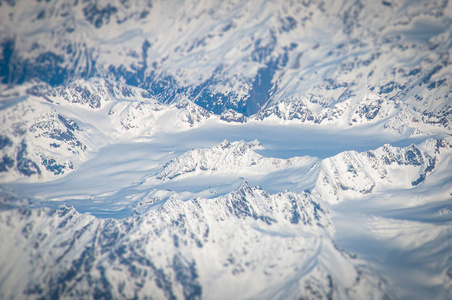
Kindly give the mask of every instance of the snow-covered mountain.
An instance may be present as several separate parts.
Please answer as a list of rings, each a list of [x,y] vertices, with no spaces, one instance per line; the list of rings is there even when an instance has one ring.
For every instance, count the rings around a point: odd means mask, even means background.
[[[44,102],[65,118],[66,108],[93,110],[90,126],[99,127],[92,119],[105,118],[106,111],[101,108],[109,105],[113,125],[104,134],[112,137],[111,129],[122,131],[119,135],[150,136],[164,128],[184,130],[186,123],[194,125],[217,115],[225,122],[244,122],[248,120],[278,121],[347,127],[379,124],[391,132],[407,136],[451,132],[450,32],[452,11],[449,1],[422,1],[415,6],[406,1],[306,1],[291,3],[280,1],[200,1],[187,3],[183,1],[100,1],[50,2],[1,1],[0,62],[1,97],[4,104],[21,97],[33,102]],[[41,181],[69,172],[79,165],[80,157],[61,157],[50,148],[46,153],[28,157],[43,175]],[[16,160],[8,151],[3,169],[15,169],[10,174],[23,174],[10,159]],[[26,104],[19,113],[30,119],[39,118]],[[25,145],[30,151],[35,143],[49,149],[31,136],[26,138]],[[94,145],[86,150],[95,152],[99,148]],[[2,127],[10,127],[11,121],[5,121]]]
[[[255,140],[250,142],[241,141],[231,143],[226,140],[217,145],[207,149],[196,149],[189,151],[165,164],[152,178],[162,181],[172,180],[178,177],[186,175],[201,173],[213,174],[218,173],[231,173],[236,175],[249,174],[267,174],[282,169],[310,164],[316,160],[309,157],[296,157],[288,159],[268,158],[262,156],[254,151],[263,148],[259,141]]]
[[[34,177],[43,180],[52,179],[59,175],[63,175],[75,168],[75,164],[82,160],[87,150],[86,144],[81,133],[81,129],[76,122],[59,113],[55,109],[33,100],[21,100],[15,105],[2,110],[1,126],[2,130],[0,147],[2,154],[1,172],[6,173],[9,180],[24,177]]]
[[[217,114],[232,109],[247,116],[252,115],[279,102],[301,97],[304,108],[315,112],[329,110],[344,102],[352,109],[364,104],[368,94],[390,101],[402,101],[417,111],[450,121],[450,67],[450,42],[451,10],[449,2],[437,0],[412,5],[407,1],[307,1],[286,3],[282,1],[199,1],[195,2],[175,1],[168,3],[164,1],[77,1],[70,3],[63,1],[42,2],[8,1],[2,2],[2,84],[9,85],[38,80],[37,88],[46,83],[50,95],[58,94],[59,87],[68,85],[81,79],[104,78],[110,87],[122,84],[125,88],[114,91],[116,96],[129,95],[129,86],[138,87],[143,97],[154,97],[165,104],[186,96],[204,108]],[[95,107],[99,100],[81,100]],[[67,92],[69,102],[74,100]]]
[[[0,0],[0,298],[139,299],[364,299],[452,298],[451,273],[452,171],[452,2],[447,0],[353,0],[278,1],[254,0],[151,0],[113,0],[52,1]]]
[[[2,297],[10,298],[15,296],[35,298],[46,297],[69,298],[145,298],[149,297],[197,299],[201,297],[227,299],[238,297],[291,298],[301,296],[312,298],[352,298],[366,297],[370,294],[378,298],[386,297],[386,288],[383,281],[368,273],[362,262],[336,246],[331,239],[331,221],[328,213],[310,195],[285,192],[271,195],[261,189],[251,187],[246,183],[237,190],[223,197],[210,200],[198,199],[183,202],[175,198],[169,200],[161,207],[137,218],[118,220],[103,220],[77,213],[73,208],[2,211],[0,216],[1,232]],[[21,256],[20,268],[10,259]]]
[[[371,193],[394,189],[409,189],[423,183],[426,178],[435,168],[439,164],[449,157],[451,153],[452,140],[450,136],[442,140],[427,140],[420,148],[414,145],[404,148],[400,148],[386,145],[373,151],[369,151],[361,153],[354,151],[341,153],[338,155],[324,160],[321,167],[320,174],[313,192],[323,199],[330,201],[338,201],[342,200],[346,197],[360,196]]]
[[[174,132],[187,130],[205,122],[212,114],[188,100],[182,100],[169,106],[161,104],[154,99],[113,101],[108,97],[104,98],[102,92],[97,91],[89,92],[89,88],[97,88],[91,84],[82,88],[80,85],[72,85],[66,89],[59,88],[59,93],[45,98],[47,102],[34,96],[11,101],[18,105],[10,105],[6,99],[6,106],[2,111],[2,117],[0,126],[2,130],[0,149],[3,159],[0,167],[1,177],[5,181],[21,179],[27,181],[48,181],[62,176],[74,170],[90,157],[93,152],[106,145],[123,140],[131,140],[135,138],[150,137],[159,132]],[[68,107],[59,107],[48,101],[71,101]],[[101,102],[105,102],[104,107],[97,107]]]

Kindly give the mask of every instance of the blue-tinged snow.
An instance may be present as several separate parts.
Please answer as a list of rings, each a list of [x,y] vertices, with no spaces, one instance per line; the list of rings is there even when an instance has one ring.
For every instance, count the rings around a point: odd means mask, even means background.
[[[310,162],[305,165],[279,171],[270,176],[265,176],[269,169],[260,171],[256,174],[224,174],[217,178],[210,175],[202,180],[189,178],[185,181],[169,182],[161,185],[159,189],[169,189],[181,193],[187,191],[195,194],[211,186],[224,192],[230,190],[229,181],[234,188],[243,178],[254,184],[259,185],[271,192],[279,192],[287,189],[300,192],[311,187],[312,180],[303,185],[293,178],[301,179],[314,165],[316,161],[333,156],[345,151],[354,150],[360,152],[375,149],[389,143],[401,147],[419,143],[423,138],[401,138],[393,135],[381,134],[372,135],[367,133],[365,128],[341,130],[318,128],[312,126],[294,125],[269,125],[254,123],[236,125],[216,123],[178,133],[159,133],[141,142],[111,144],[90,155],[90,159],[84,163],[76,170],[64,177],[50,182],[23,184],[8,184],[3,187],[14,189],[23,197],[30,197],[49,200],[52,207],[67,203],[79,210],[95,214],[100,213],[105,217],[110,217],[106,211],[124,210],[122,216],[130,215],[134,208],[123,197],[135,189],[141,190],[136,185],[145,177],[152,174],[170,160],[192,149],[212,147],[225,139],[231,142],[258,140],[262,145],[262,149],[255,149],[256,154],[269,158],[289,159],[295,157],[306,157]],[[370,126],[367,131],[374,132]]]
[[[387,298],[452,298],[451,232],[452,216],[452,94],[450,90],[452,74],[452,2],[439,0],[399,1],[152,1],[4,1],[0,2],[0,298],[26,297],[35,298],[138,298],[236,299],[338,298],[342,299]]]
[[[398,297],[405,299],[433,297],[439,299],[446,299],[450,297],[450,275],[452,268],[450,260],[452,221],[450,210],[452,205],[452,196],[447,200],[405,208],[397,208],[385,209],[370,207],[367,201],[365,207],[358,202],[340,204],[335,210],[336,215],[333,219],[336,226],[336,240],[338,245],[353,252],[370,262],[382,273],[387,274],[393,285],[398,287]]]

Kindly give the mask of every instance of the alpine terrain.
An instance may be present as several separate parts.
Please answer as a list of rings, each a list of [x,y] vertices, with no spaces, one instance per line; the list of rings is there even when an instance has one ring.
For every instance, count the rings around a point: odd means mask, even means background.
[[[452,299],[452,0],[296,0],[292,1],[274,0],[0,0],[0,299]]]

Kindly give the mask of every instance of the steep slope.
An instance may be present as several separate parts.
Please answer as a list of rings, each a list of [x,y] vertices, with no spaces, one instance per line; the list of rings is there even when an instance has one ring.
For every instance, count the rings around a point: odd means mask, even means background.
[[[250,120],[267,121],[281,123],[285,123],[290,120],[293,124],[299,123],[303,123],[315,125],[330,125],[345,128],[374,124],[380,127],[379,129],[403,136],[411,136],[442,133],[449,133],[452,129],[449,114],[439,115],[428,113],[422,113],[410,106],[398,100],[394,101],[377,94],[369,93],[364,96],[358,103],[353,103],[354,100],[350,98],[325,109],[318,110],[313,107],[309,108],[306,100],[300,100],[294,97],[290,99],[280,101],[252,116]],[[450,101],[444,100],[445,105]]]
[[[195,199],[183,202],[175,198],[167,201],[164,205],[141,216],[122,220],[104,220],[81,214],[70,208],[58,209],[10,210],[1,212],[1,289],[2,297],[65,297],[74,298],[85,297],[108,298],[156,297],[173,299],[180,298],[193,299],[202,297],[227,299],[231,297],[290,298],[302,296],[310,298],[363,297],[370,296],[380,298],[385,296],[386,289],[381,281],[361,262],[336,247],[330,238],[331,222],[327,212],[310,195],[287,192],[271,195],[260,189],[244,184],[240,189],[224,197],[209,200]]]
[[[258,140],[250,142],[240,141],[231,143],[225,140],[219,144],[207,149],[196,149],[189,151],[165,164],[154,176],[147,180],[148,182],[154,178],[160,181],[166,181],[189,175],[195,175],[203,173],[210,174],[215,174],[256,175],[260,174],[264,175],[282,169],[312,164],[316,159],[308,157],[296,157],[289,159],[267,158],[255,152],[254,150],[264,149]]]
[[[395,294],[375,272],[374,267],[339,248],[334,240],[335,228],[328,211],[320,204],[325,200],[333,203],[353,197],[365,197],[398,190],[404,191],[430,183],[432,175],[438,175],[437,180],[449,180],[447,166],[450,162],[452,144],[449,137],[441,140],[430,139],[422,144],[399,148],[387,145],[372,151],[362,152],[345,152],[325,160],[306,171],[319,177],[313,190],[300,193],[288,191],[270,194],[260,188],[244,183],[238,190],[219,197],[192,198],[170,191],[166,194],[151,191],[143,202],[136,202],[141,195],[154,187],[145,185],[121,194],[121,201],[128,204],[137,203],[135,215],[121,220],[96,218],[68,208],[55,210],[46,208],[18,209],[29,204],[5,197],[0,216],[0,239],[2,296],[23,295],[32,298],[56,296],[63,297],[129,298],[156,295],[161,298],[227,298],[245,297],[266,299],[303,297],[314,298],[379,298],[407,293],[399,287]],[[172,160],[156,173],[167,175],[164,181],[177,182],[179,178],[206,173],[214,174],[232,170],[235,175],[249,173],[256,166],[260,170],[271,167],[287,171],[292,160],[264,158],[253,151],[261,147],[259,142],[224,142],[210,148],[191,150]],[[444,281],[448,270],[437,267],[433,276]],[[448,225],[432,230],[440,236],[447,235]],[[439,289],[433,287],[438,294],[447,295],[448,288]],[[409,251],[413,246],[398,246],[397,251]],[[389,233],[375,229],[375,234],[386,237]],[[419,247],[429,247],[430,241],[424,240]],[[96,201],[104,201],[102,197],[96,197]],[[423,253],[437,253],[418,249]],[[435,174],[441,168],[444,174]],[[36,206],[46,205],[43,201]],[[423,275],[427,267],[423,266]]]
[[[58,179],[76,169],[101,148],[109,144],[151,137],[159,132],[177,132],[191,129],[202,124],[211,117],[210,113],[190,101],[182,100],[171,105],[160,104],[154,99],[135,98],[137,94],[131,94],[125,99],[111,98],[109,92],[92,82],[79,82],[64,89],[53,90],[53,95],[16,97],[6,96],[2,99],[4,106],[0,111],[0,126],[1,130],[0,141],[0,177],[2,182],[18,181],[48,181]]]
[[[332,203],[346,199],[344,198],[362,197],[363,195],[396,189],[409,189],[423,183],[429,173],[435,170],[436,165],[451,156],[452,140],[449,136],[441,140],[428,140],[418,147],[414,145],[403,148],[386,145],[376,150],[359,153],[355,151],[345,152],[333,157],[323,160],[315,187],[312,192],[319,197]]]
[[[172,0],[116,0],[50,1],[0,0],[0,298],[193,299],[299,299],[451,298],[451,255],[452,165],[452,0],[388,1],[357,0],[275,1],[252,0],[202,1]]]
[[[25,119],[32,118],[26,106],[14,105],[26,98],[28,102],[50,102],[55,114],[76,121],[80,117],[89,129],[103,127],[98,135],[89,137],[90,145],[80,139],[88,152],[95,151],[106,144],[130,138],[145,139],[159,132],[181,131],[204,124],[208,119],[234,123],[286,121],[344,128],[371,125],[402,136],[443,134],[451,131],[450,81],[452,5],[449,1],[419,1],[414,5],[406,1],[304,1],[296,4],[283,1],[202,1],[194,3],[187,1],[76,1],[72,3],[58,1],[2,1],[0,15],[0,86],[1,116],[7,119],[8,107],[13,106]],[[7,182],[19,178],[27,180],[48,180],[67,174],[84,160],[81,154],[63,155],[50,143],[39,143],[43,149],[29,158],[32,178],[17,169],[13,151],[2,150],[2,170],[7,170]],[[48,118],[49,126],[62,129],[58,118]],[[100,125],[96,119],[105,120],[107,106],[111,120]],[[25,143],[30,154],[34,138],[29,137]],[[12,121],[5,121],[4,127],[13,127]]]
[[[2,110],[1,119],[0,151],[2,156],[2,162],[0,163],[1,181],[10,181],[19,178],[31,178],[39,180],[49,180],[72,171],[75,167],[85,160],[85,154],[88,148],[82,130],[76,122],[34,98],[24,99],[15,105]]]
[[[421,1],[413,5],[408,1],[309,1],[290,3],[283,1],[205,1],[193,3],[188,1],[88,1],[69,3],[62,1],[43,2],[7,1],[1,3],[1,47],[2,55],[0,75],[2,83],[6,85],[38,81],[46,83],[49,89],[65,87],[78,79],[103,78],[112,86],[122,83],[127,94],[127,86],[139,88],[142,96],[155,98],[164,103],[177,101],[184,96],[210,111],[218,114],[231,109],[248,117],[280,101],[302,100],[305,109],[326,114],[340,103],[352,110],[365,103],[366,95],[378,96],[389,102],[401,101],[420,113],[450,124],[450,48],[451,4],[447,1]],[[125,93],[122,89],[116,97]]]
[[[123,132],[125,136],[132,134],[136,136],[151,136],[158,132],[174,132],[183,131],[195,126],[198,126],[213,116],[212,114],[190,101],[184,99],[171,105],[165,105],[161,104],[154,99],[145,99],[138,101],[134,100],[126,102],[120,102],[111,108],[108,115],[112,117],[115,125]],[[115,124],[119,122],[119,126]]]

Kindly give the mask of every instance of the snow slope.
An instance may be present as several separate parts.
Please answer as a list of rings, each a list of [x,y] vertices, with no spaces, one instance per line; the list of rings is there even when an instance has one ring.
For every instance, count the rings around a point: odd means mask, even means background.
[[[282,299],[293,298],[324,299],[451,298],[452,144],[451,112],[452,2],[446,0],[393,1],[348,0],[290,1],[207,1],[164,0],[0,1],[0,298],[201,299]]]
[[[259,122],[266,124],[299,123],[339,128],[375,126],[392,134],[408,137],[451,133],[451,114],[450,71],[451,49],[451,4],[447,1],[419,1],[415,6],[406,1],[308,1],[287,3],[283,1],[200,1],[194,3],[183,1],[86,1],[70,3],[62,0],[49,2],[1,1],[0,60],[0,90],[1,116],[6,119],[12,106],[29,121],[21,131],[26,133],[41,122],[56,122],[51,116],[30,107],[43,102],[55,113],[100,131],[100,135],[85,137],[90,141],[101,139],[94,145],[84,144],[88,154],[118,140],[138,139],[150,137],[161,131],[172,132],[200,126],[206,122],[221,120],[228,123]],[[51,146],[31,135],[24,138],[33,170],[22,172],[17,168],[17,155],[11,150],[0,149],[4,162],[3,180],[47,181],[68,173],[86,160],[85,154],[62,155]],[[2,131],[11,140],[13,120],[3,120]],[[23,102],[23,106],[14,106],[15,102]],[[37,144],[44,149],[31,149]]]
[[[254,151],[263,148],[259,141],[255,140],[249,143],[242,141],[230,143],[229,141],[225,140],[217,145],[207,149],[194,149],[167,163],[156,173],[155,177],[157,180],[166,181],[175,179],[176,177],[204,172],[208,174],[223,173],[231,173],[235,175],[254,174],[267,174],[281,169],[312,164],[315,160],[309,157],[297,157],[289,159],[267,158],[260,155]]]
[[[139,217],[120,220],[103,220],[77,213],[73,208],[2,211],[1,216],[2,297],[24,297],[37,298],[41,296],[114,298],[131,297],[197,298],[202,295],[208,298],[252,297],[277,298],[295,297],[301,295],[309,297],[365,297],[370,294],[382,298],[386,292],[380,280],[362,270],[361,262],[335,246],[331,239],[330,233],[332,228],[328,212],[307,194],[299,195],[289,192],[270,195],[263,190],[250,187],[246,182],[237,191],[216,199],[195,199],[185,202],[172,198],[161,207]],[[340,270],[347,270],[347,276],[340,275],[337,270],[331,268],[331,261],[341,266]],[[28,258],[21,261],[19,269],[14,258]]]
[[[409,189],[423,183],[426,178],[435,168],[437,164],[442,164],[444,160],[448,158],[450,154],[451,144],[451,138],[448,137],[442,140],[428,140],[418,147],[414,145],[403,148],[399,148],[386,145],[378,149],[361,153],[351,152],[344,152],[336,156],[322,161],[322,165],[318,180],[313,192],[321,198],[331,202],[343,200],[346,197],[352,197],[371,193],[396,189]]]
[[[413,6],[407,1],[380,2],[370,1],[306,1],[302,2],[268,1],[199,1],[194,3],[183,1],[112,1],[93,1],[68,3],[64,1],[42,2],[2,1],[2,16],[1,47],[3,53],[1,75],[3,86],[31,83],[33,87],[27,93],[39,90],[42,95],[62,95],[68,102],[79,101],[97,108],[99,100],[94,96],[86,100],[77,99],[77,93],[60,91],[82,79],[100,78],[100,90],[105,88],[115,96],[126,97],[134,93],[147,98],[153,97],[164,103],[176,102],[185,97],[211,112],[220,114],[231,109],[248,117],[287,102],[299,102],[300,114],[307,110],[320,119],[334,111],[364,111],[367,118],[374,119],[379,114],[368,101],[377,98],[391,106],[405,103],[408,108],[425,116],[428,122],[450,123],[450,42],[451,10],[449,1],[420,1]],[[347,124],[353,122],[351,118],[343,121]]]

